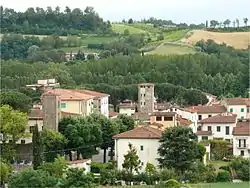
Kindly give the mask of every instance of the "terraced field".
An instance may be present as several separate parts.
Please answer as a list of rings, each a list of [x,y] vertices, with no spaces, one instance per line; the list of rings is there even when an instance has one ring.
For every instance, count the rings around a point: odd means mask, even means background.
[[[114,32],[122,34],[124,33],[124,30],[128,30],[130,34],[137,34],[144,33],[148,33],[147,31],[139,28],[134,27],[129,25],[123,24],[112,24],[112,28]]]

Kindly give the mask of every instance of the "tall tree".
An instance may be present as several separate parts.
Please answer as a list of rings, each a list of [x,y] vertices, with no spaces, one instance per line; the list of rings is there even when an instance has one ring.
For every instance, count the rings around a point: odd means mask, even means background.
[[[0,185],[4,187],[4,185],[7,181],[8,179],[11,175],[13,169],[12,166],[11,166],[7,163],[1,160],[0,161]]]
[[[226,26],[229,27],[231,22],[229,19],[227,19],[222,23]]]
[[[26,95],[22,93],[15,91],[9,91],[5,92],[1,92],[0,96],[1,100],[0,103],[3,105],[7,105],[11,106],[14,110],[18,110],[22,112],[29,112],[29,111],[32,106],[32,99]]]
[[[245,26],[247,26],[248,20],[248,18],[245,18],[243,19]]]
[[[46,129],[42,131],[41,135],[41,139],[43,144],[44,150],[44,161],[49,162],[53,162],[57,155],[63,155],[64,153],[63,151],[67,143],[67,141],[65,137],[59,132],[58,132],[51,130],[46,130]]]
[[[181,127],[173,127],[164,131],[164,132],[161,139],[160,140],[160,146],[158,150],[159,156],[160,154],[159,162],[162,167],[171,167],[175,169],[182,175],[183,175],[184,171],[189,169],[198,158],[199,160],[201,155],[200,150],[201,152],[200,147],[201,147],[198,143],[196,134],[194,134],[191,128]],[[203,153],[203,157],[204,155],[206,153]]]
[[[124,155],[124,161],[122,165],[123,168],[126,169],[131,175],[134,171],[137,172],[138,172],[141,167],[141,162],[138,155],[137,156],[137,151],[135,147],[134,147],[130,142],[128,146],[129,148],[128,153]]]
[[[40,165],[41,167],[43,160],[42,155],[43,151],[43,147],[41,137],[41,135],[38,129],[38,125],[36,124],[34,127],[32,138],[33,152],[33,166],[34,170],[37,170]]]
[[[7,161],[12,161],[15,156],[16,143],[20,138],[25,137],[27,136],[25,132],[27,124],[28,124],[28,119],[27,114],[14,110],[9,106],[8,105],[4,105],[0,107],[0,128],[2,135],[2,140],[1,153],[4,154],[3,157]]]
[[[236,22],[236,24],[239,29],[239,19],[237,17]]]

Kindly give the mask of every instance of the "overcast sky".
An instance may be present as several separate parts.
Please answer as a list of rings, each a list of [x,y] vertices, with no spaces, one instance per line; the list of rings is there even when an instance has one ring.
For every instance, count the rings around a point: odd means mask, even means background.
[[[181,22],[192,23],[200,23],[206,20],[210,20],[214,19],[222,21],[228,18],[232,20],[238,17],[241,23],[244,17],[248,17],[250,21],[250,0],[66,0],[19,0],[1,0],[1,3],[4,7],[13,8],[18,11],[23,11],[30,7],[40,7],[45,8],[50,5],[53,8],[57,6],[64,10],[64,6],[69,6],[71,9],[76,8],[80,8],[84,10],[86,6],[92,6],[99,14],[102,17],[106,20],[116,21],[120,21],[124,18],[125,19],[133,18],[134,19],[139,20],[143,18],[155,17],[161,19],[172,20],[177,23]]]

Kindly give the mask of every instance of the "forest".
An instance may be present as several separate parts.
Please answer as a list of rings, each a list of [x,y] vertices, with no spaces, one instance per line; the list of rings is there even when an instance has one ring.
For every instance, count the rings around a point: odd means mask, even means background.
[[[220,97],[247,96],[249,77],[248,50],[236,50],[223,44],[219,45],[211,41],[200,41],[195,45],[201,52],[194,54],[182,55],[156,56],[158,55],[149,56],[132,55],[110,57],[106,59],[101,59],[97,61],[93,60],[85,62],[81,61],[77,61],[65,63],[41,63],[43,62],[27,63],[17,60],[1,61],[2,73],[2,89],[18,89],[28,84],[34,83],[39,79],[52,78],[56,78],[62,87],[71,88],[86,88],[104,92],[111,94],[111,103],[115,105],[121,100],[127,99],[137,100],[137,88],[136,84],[144,82],[152,82],[156,84],[156,94],[160,100],[174,101],[182,105],[205,103],[206,99],[204,95],[201,91],[210,93]]]
[[[33,8],[29,8],[24,12],[17,12],[13,9],[8,8],[4,8],[1,5],[0,9],[1,21],[1,33],[20,33],[25,34],[48,35],[55,34],[63,36],[72,35],[77,35],[81,33],[92,33],[101,34],[110,33],[111,26],[110,22],[104,22],[102,18],[94,11],[93,7],[86,7],[83,12],[80,8],[76,8],[72,10],[67,6],[63,12],[58,6],[54,11],[51,7],[47,7],[47,9],[39,8],[40,7]]]

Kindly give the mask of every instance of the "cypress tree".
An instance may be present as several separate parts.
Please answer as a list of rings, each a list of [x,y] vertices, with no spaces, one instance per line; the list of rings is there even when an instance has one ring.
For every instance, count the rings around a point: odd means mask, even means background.
[[[33,150],[33,169],[36,170],[42,163],[42,148],[41,135],[39,131],[38,132],[38,127],[37,123],[34,127],[32,138]]]

